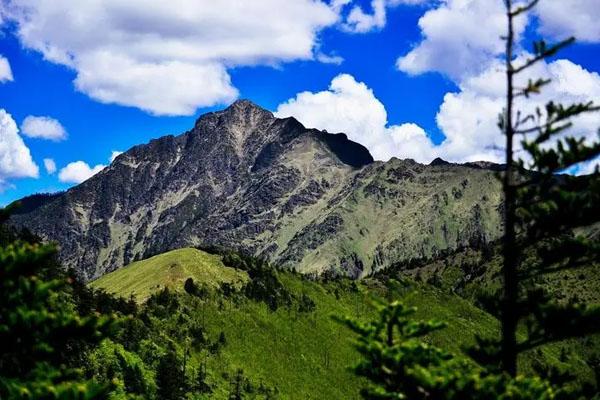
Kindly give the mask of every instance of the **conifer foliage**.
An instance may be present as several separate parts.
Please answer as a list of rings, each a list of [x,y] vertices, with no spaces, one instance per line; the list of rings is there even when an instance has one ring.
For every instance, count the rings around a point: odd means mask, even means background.
[[[593,140],[577,137],[570,131],[576,117],[586,113],[599,111],[599,107],[590,102],[564,105],[551,101],[531,114],[519,111],[517,100],[526,100],[540,93],[551,81],[542,77],[530,80],[522,87],[516,86],[517,77],[538,63],[544,61],[575,40],[570,38],[551,45],[542,40],[534,42],[532,57],[520,63],[514,57],[515,36],[513,26],[515,19],[533,9],[540,0],[516,4],[511,0],[505,0],[507,21],[506,52],[506,106],[497,124],[506,136],[506,170],[503,177],[503,188],[505,200],[503,264],[504,292],[501,310],[502,335],[500,340],[480,339],[480,348],[473,352],[480,360],[499,365],[502,370],[514,377],[518,372],[518,355],[541,345],[600,332],[600,307],[583,304],[575,298],[565,301],[555,300],[546,289],[537,283],[543,276],[560,271],[600,265],[600,242],[586,233],[586,228],[600,221],[600,175],[597,167],[593,174],[583,177],[577,177],[563,173],[573,171],[585,162],[594,162],[600,155],[600,134]],[[527,334],[522,341],[517,340],[517,328],[522,325],[526,326]],[[524,152],[523,158],[516,158],[514,144],[518,139]]]
[[[380,319],[363,323],[347,318],[341,321],[358,335],[357,348],[363,358],[355,368],[356,374],[369,379],[370,385],[360,392],[364,399],[446,399],[450,400],[469,399],[513,399],[526,400],[565,399],[567,394],[553,388],[550,383],[539,378],[511,377],[506,374],[494,374],[461,356],[454,355],[435,346],[425,343],[425,337],[433,332],[444,328],[445,324],[438,321],[419,321],[414,319],[415,308],[409,307],[398,301],[388,303],[379,299],[374,299],[374,306],[378,309]]]
[[[17,240],[11,240],[0,243],[0,399],[106,399],[111,386],[98,384],[84,379],[80,370],[70,367],[69,358],[74,349],[83,344],[92,345],[98,343],[112,330],[113,322],[111,318],[92,316],[81,317],[64,295],[63,288],[68,284],[64,279],[47,277],[50,273],[44,269],[52,265],[55,249],[50,245],[43,245]],[[0,210],[0,229],[5,230],[3,224],[8,217],[9,210]],[[2,235],[5,239],[11,235]]]

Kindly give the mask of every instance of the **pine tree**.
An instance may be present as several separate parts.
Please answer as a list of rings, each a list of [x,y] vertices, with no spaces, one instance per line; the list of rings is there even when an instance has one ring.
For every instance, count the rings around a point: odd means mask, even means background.
[[[242,400],[245,398],[244,393],[244,377],[242,369],[238,369],[234,378],[231,384],[231,388],[230,393],[228,399],[231,400]]]
[[[111,331],[114,324],[111,318],[92,316],[82,317],[76,313],[66,294],[67,280],[47,277],[54,274],[47,269],[54,266],[55,248],[50,245],[33,244],[13,238],[11,243],[4,242],[0,246],[0,399],[100,399],[107,398],[110,387],[85,380],[80,370],[71,365],[71,360],[75,357],[73,352],[80,348],[77,344],[85,343],[90,346],[98,343]],[[4,224],[8,217],[8,210],[0,210],[0,230],[5,231]]]
[[[197,393],[208,394],[212,392],[212,388],[208,381],[208,374],[206,366],[206,359],[199,367],[196,376],[196,380],[194,385],[194,389]]]
[[[565,270],[597,265],[600,258],[598,241],[577,233],[577,229],[600,221],[600,183],[598,171],[588,177],[575,177],[561,173],[587,161],[592,161],[600,155],[600,143],[573,137],[569,132],[574,117],[600,109],[591,103],[564,105],[551,101],[531,114],[525,114],[516,109],[516,99],[527,99],[540,92],[551,81],[543,78],[529,80],[524,87],[516,87],[516,78],[574,41],[570,38],[552,45],[542,40],[534,42],[533,56],[520,63],[515,60],[514,51],[515,42],[514,21],[534,8],[539,0],[515,6],[512,0],[505,0],[507,21],[506,52],[506,107],[499,119],[499,126],[506,138],[506,169],[503,176],[504,210],[503,287],[504,291],[501,312],[501,340],[479,339],[479,348],[472,352],[483,362],[499,365],[501,369],[512,376],[517,374],[517,360],[520,353],[550,343],[600,332],[600,308],[575,301],[561,302],[552,298],[547,289],[535,283],[540,276]],[[515,140],[517,136],[526,155],[525,159],[515,158]],[[527,327],[527,338],[518,342],[516,332],[521,323]]]
[[[492,373],[472,362],[424,342],[423,337],[443,328],[445,324],[435,321],[417,321],[413,316],[416,310],[396,301],[390,303],[376,298],[374,305],[378,311],[378,319],[373,321],[359,322],[350,318],[342,319],[343,323],[358,335],[356,346],[363,358],[355,368],[355,373],[369,380],[369,386],[360,391],[364,399],[396,399],[479,400],[500,399],[531,400],[570,399],[569,394],[553,387],[550,383],[539,378],[511,377],[506,374]]]
[[[187,385],[187,380],[182,367],[182,362],[178,356],[175,348],[170,347],[164,355],[160,359],[156,372],[156,381],[158,398],[165,400],[179,400],[185,397]]]

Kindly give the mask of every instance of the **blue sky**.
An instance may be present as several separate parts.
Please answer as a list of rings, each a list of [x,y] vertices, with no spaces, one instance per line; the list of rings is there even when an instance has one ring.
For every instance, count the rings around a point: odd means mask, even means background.
[[[19,129],[18,133],[7,122],[0,132],[0,170],[0,205],[32,193],[65,190],[108,163],[113,151],[125,151],[135,145],[166,134],[178,134],[190,129],[200,113],[220,109],[235,98],[248,98],[281,116],[294,115],[307,126],[348,133],[351,138],[366,145],[379,160],[394,156],[428,162],[437,155],[453,161],[498,160],[497,147],[503,142],[495,127],[495,116],[501,103],[499,58],[503,25],[501,1],[481,0],[376,0],[368,1],[258,0],[248,3],[246,10],[235,10],[235,2],[223,1],[223,10],[209,18],[201,11],[182,14],[161,8],[165,2],[156,2],[156,13],[135,1],[80,1],[75,5],[65,0],[0,0],[0,55],[9,68],[0,68],[0,106]],[[567,101],[600,100],[600,33],[595,23],[600,17],[596,0],[567,0],[557,9],[553,0],[519,27],[520,57],[526,57],[527,43],[542,34],[552,39],[573,34],[583,39],[535,71],[560,83],[547,94]],[[577,127],[576,134],[593,137],[600,121],[593,116]],[[215,3],[179,0],[180,6],[196,8]],[[47,171],[43,159],[53,159],[56,170]],[[573,12],[568,20],[560,13],[567,7]],[[97,7],[104,7],[100,21]],[[31,124],[23,124],[29,115]]]

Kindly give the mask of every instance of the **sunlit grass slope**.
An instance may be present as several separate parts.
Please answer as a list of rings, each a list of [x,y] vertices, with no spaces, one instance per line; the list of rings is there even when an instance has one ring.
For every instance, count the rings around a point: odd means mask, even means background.
[[[425,339],[430,342],[457,353],[463,346],[473,344],[475,333],[494,332],[498,327],[497,320],[460,297],[448,294],[424,284],[410,284],[389,292],[383,282],[369,280],[354,285],[348,280],[325,282],[315,282],[292,273],[278,272],[277,276],[289,292],[297,298],[304,294],[314,301],[316,308],[313,312],[299,312],[296,304],[272,311],[263,303],[251,300],[240,294],[226,297],[218,289],[211,290],[208,297],[201,299],[180,290],[181,304],[178,311],[164,319],[153,319],[153,340],[159,344],[165,337],[176,342],[182,353],[187,344],[179,337],[189,326],[202,325],[210,341],[215,341],[223,332],[227,344],[215,355],[202,348],[192,350],[190,369],[206,363],[210,376],[209,380],[214,389],[211,398],[226,399],[231,387],[230,381],[236,370],[243,369],[245,377],[255,384],[278,389],[278,399],[359,399],[359,389],[366,383],[354,375],[350,368],[361,358],[352,345],[354,337],[349,330],[332,319],[333,315],[348,316],[363,320],[377,317],[369,303],[369,293],[378,293],[395,299],[399,298],[419,308],[418,317],[426,319],[433,318],[449,322],[447,328]],[[125,297],[134,294],[141,300],[165,286],[181,289],[186,277],[192,277],[197,284],[215,288],[219,282],[248,280],[246,273],[224,266],[220,257],[192,249],[182,249],[134,263],[97,280],[91,285]]]
[[[241,286],[248,278],[246,273],[223,265],[220,256],[211,254],[192,248],[183,248],[158,255],[145,260],[135,262],[123,268],[119,269],[92,282],[90,286],[97,289],[101,288],[112,294],[128,298],[131,294],[139,301],[144,301],[152,294],[165,287],[177,289],[182,289],[186,279],[191,277],[197,282],[201,282],[210,287],[215,288],[224,282],[232,283],[236,286]]]

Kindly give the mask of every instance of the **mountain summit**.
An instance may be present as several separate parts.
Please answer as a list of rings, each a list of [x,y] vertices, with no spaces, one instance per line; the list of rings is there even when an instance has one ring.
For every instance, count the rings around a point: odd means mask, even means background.
[[[410,160],[393,159],[387,163],[375,162],[365,147],[349,140],[344,134],[333,134],[305,127],[294,118],[278,119],[270,112],[247,100],[239,100],[224,110],[201,115],[192,130],[178,136],[166,136],[132,148],[95,176],[28,213],[13,216],[14,223],[28,228],[45,239],[56,240],[60,245],[60,257],[65,266],[73,268],[85,279],[90,280],[136,260],[176,248],[218,246],[262,256],[299,271],[317,273],[332,270],[357,277],[402,260],[429,256],[441,250],[498,238],[500,193],[498,184],[491,171],[457,166],[437,165],[425,166]]]

